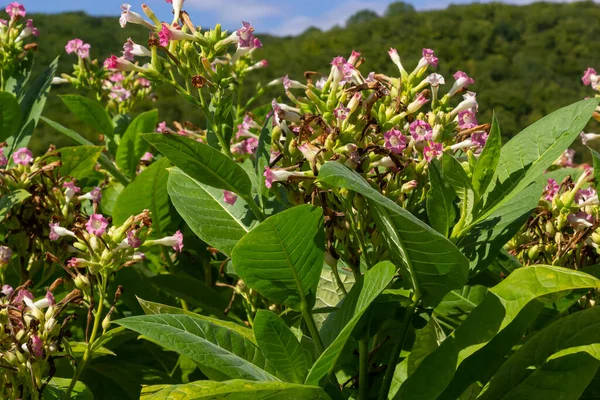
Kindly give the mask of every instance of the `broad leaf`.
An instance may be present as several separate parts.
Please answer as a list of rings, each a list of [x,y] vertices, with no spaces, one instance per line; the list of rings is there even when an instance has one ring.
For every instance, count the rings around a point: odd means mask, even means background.
[[[29,192],[23,189],[20,189],[13,191],[4,196],[0,197],[0,223],[6,218],[6,214],[12,209],[12,207],[23,202],[31,196]]]
[[[131,215],[135,215],[146,209],[150,210],[153,223],[152,227],[159,237],[166,234],[168,227],[178,220],[177,216],[173,211],[169,201],[169,197],[167,192],[168,168],[171,165],[168,159],[162,158],[149,166],[140,174],[127,186],[123,190],[118,197],[113,212],[113,217],[114,223],[118,225],[124,223]]]
[[[245,202],[239,198],[234,205],[225,203],[223,190],[213,188],[198,182],[177,168],[169,169],[168,187],[168,193],[177,211],[196,235],[209,245],[214,247],[229,257],[232,250],[241,238],[250,230],[249,225],[252,220],[245,206]]]
[[[232,260],[236,272],[247,285],[272,301],[289,307],[295,310],[300,310],[301,298],[315,292],[323,265],[325,241],[322,210],[308,205],[300,205],[270,217],[243,237],[232,251]]]
[[[440,399],[456,399],[473,382],[478,379],[480,371],[472,369],[461,371],[461,365],[486,350],[486,345],[505,330],[511,329],[511,324],[517,320],[523,310],[536,298],[558,292],[586,288],[600,288],[600,280],[584,273],[563,268],[542,265],[514,270],[512,274],[498,285],[490,289],[484,300],[472,312],[465,322],[444,341],[439,348],[424,359],[414,373],[404,382],[395,398],[416,400],[436,398],[444,394]],[[510,338],[517,340],[524,332],[511,332]],[[488,352],[501,360],[506,353],[497,352]],[[509,352],[511,343],[506,339],[501,345]],[[480,361],[491,364],[498,360],[489,358]],[[460,377],[460,383],[453,382],[455,374]],[[528,324],[519,324],[523,330]],[[526,315],[528,319],[527,323],[531,323],[531,317]],[[451,385],[452,391],[444,391]],[[430,378],[436,376],[435,381]]]
[[[130,123],[120,141],[116,154],[116,164],[127,176],[131,178],[135,177],[138,166],[141,158],[148,149],[148,144],[144,139],[141,134],[155,131],[158,120],[158,110],[150,110],[139,115]]]
[[[191,358],[202,367],[207,367],[202,371],[206,374],[208,369],[219,372],[219,377],[226,376],[232,379],[245,379],[261,381],[271,381],[276,379],[272,374],[266,371],[274,372],[256,345],[237,333],[224,327],[216,325],[206,320],[186,315],[178,315],[162,314],[131,317],[115,321],[115,323],[137,332],[147,337],[166,348]]]
[[[56,72],[58,64],[58,56],[49,66],[33,83],[28,89],[20,103],[22,118],[21,128],[18,133],[7,140],[9,150],[6,155],[9,159],[16,150],[23,147],[27,147],[44,108],[51,85],[51,82]]]
[[[596,190],[600,190],[600,154],[593,149],[589,147],[592,157],[593,161],[594,179],[594,188],[596,188]]]
[[[62,400],[71,382],[71,379],[55,377],[54,376],[44,391],[42,398],[42,400]],[[69,398],[75,400],[93,400],[94,398],[92,393],[83,382],[77,381]]]
[[[199,182],[216,188],[231,191],[243,197],[251,196],[252,186],[250,179],[244,170],[234,161],[214,148],[191,139],[176,135],[152,134],[143,134],[142,136],[165,156],[170,159],[172,163],[188,175]]]
[[[68,94],[59,96],[63,102],[75,116],[98,132],[112,138],[114,129],[112,121],[108,113],[98,101],[78,95],[72,94]]]
[[[298,383],[303,383],[310,366],[310,357],[290,329],[280,317],[270,311],[260,310],[257,313],[253,322],[254,333],[260,349],[267,360],[273,366],[277,372],[276,376],[287,382]]]
[[[483,400],[488,400],[502,398],[516,398],[515,394],[519,393],[523,394],[530,390],[545,394],[547,398],[568,398],[577,399],[590,381],[589,374],[595,372],[600,364],[596,355],[590,358],[582,355],[580,365],[564,360],[563,364],[559,366],[561,373],[561,379],[555,385],[556,376],[550,372],[549,358],[556,359],[562,351],[578,348],[583,354],[588,351],[580,347],[596,345],[600,342],[600,308],[592,308],[572,314],[553,323],[527,340],[523,346],[505,362],[491,380],[487,389],[479,398]],[[582,374],[577,370],[584,367],[587,373]],[[530,384],[535,381],[542,385],[535,387]],[[533,398],[529,395],[521,398]],[[568,382],[564,380],[573,377]]]
[[[444,153],[442,157],[442,177],[454,190],[460,200],[460,220],[464,224],[468,224],[472,221],[475,202],[475,193],[470,180],[460,163],[452,156],[446,153]]]
[[[21,124],[22,116],[21,108],[15,96],[7,92],[0,92],[0,142],[5,140],[17,132]]]
[[[161,385],[145,387],[142,391],[141,400],[212,400],[216,399],[239,400],[329,400],[329,396],[321,388],[281,382],[258,382],[239,380],[232,380],[224,382],[200,381],[179,385]]]
[[[434,229],[447,238],[451,226],[453,225],[456,218],[456,212],[454,203],[455,193],[451,186],[442,178],[439,161],[435,158],[429,165],[428,172],[430,187],[427,196],[426,208],[429,222]]]
[[[472,185],[478,199],[485,193],[487,188],[492,180],[500,157],[502,144],[501,143],[501,133],[495,114],[492,116],[492,123],[488,138],[484,147],[482,150],[472,174]]]
[[[321,331],[326,332],[332,332],[332,335],[327,335],[323,337],[325,344],[330,343],[314,364],[309,373],[305,383],[309,385],[318,385],[322,378],[332,372],[352,332],[369,306],[393,279],[396,269],[392,263],[385,261],[377,264],[365,273],[361,282],[355,284],[338,311],[332,313],[325,323]],[[338,329],[338,330],[328,328],[328,324]]]
[[[71,147],[64,147],[60,149],[61,161],[62,164],[59,170],[60,175],[64,177],[67,176],[80,180],[90,176],[102,152],[102,147],[96,146],[75,146]]]
[[[344,297],[344,292],[338,284],[333,272],[330,267],[324,266],[321,272],[320,280],[316,292],[316,300],[314,309],[332,309],[336,307]],[[346,293],[350,291],[355,282],[355,279],[353,275],[342,269],[338,269],[341,282],[345,289]],[[317,313],[313,317],[318,328],[320,329],[328,314],[324,313]]]
[[[407,373],[412,374],[423,360],[427,356],[437,349],[446,337],[446,335],[434,318],[431,318],[426,325],[426,326],[421,329],[415,331],[416,337],[407,361]]]
[[[529,186],[534,181],[553,163],[576,138],[589,121],[599,101],[598,97],[577,102],[569,106],[560,109],[539,120],[522,131],[503,146],[495,173],[484,197],[484,210],[488,212],[500,202],[513,196]]]
[[[462,289],[454,290],[447,294],[434,310],[433,315],[441,324],[451,331],[457,328],[483,300],[488,290],[484,285],[465,285]]]
[[[374,215],[375,221],[390,250],[393,261],[402,268],[402,277],[411,283],[409,287],[415,287],[422,293],[422,301],[425,306],[435,307],[449,291],[461,288],[466,283],[468,272],[468,261],[452,243],[435,230],[389,199],[385,197],[375,189],[359,174],[336,162],[328,162],[322,166],[319,175],[318,181],[334,187],[350,189],[367,197],[369,206]]]

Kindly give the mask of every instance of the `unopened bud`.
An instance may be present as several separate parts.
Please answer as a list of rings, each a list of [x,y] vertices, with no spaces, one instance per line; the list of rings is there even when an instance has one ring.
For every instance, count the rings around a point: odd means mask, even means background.
[[[545,230],[548,236],[551,237],[555,235],[555,228],[553,222],[550,220],[548,220],[545,225]]]
[[[600,234],[596,232],[593,232],[591,236],[592,241],[597,245],[600,245]]]
[[[79,274],[74,280],[75,284],[76,287],[81,290],[85,293],[89,293],[88,292],[90,288],[90,282],[87,276]]]
[[[107,314],[105,318],[103,319],[102,324],[102,328],[103,330],[107,330],[111,322],[111,313]]]
[[[529,259],[533,261],[536,260],[539,255],[540,252],[539,245],[534,245],[529,249],[528,254]]]
[[[411,180],[411,181],[404,183],[401,188],[401,192],[403,193],[407,193],[412,191],[418,186],[418,182],[415,180]]]

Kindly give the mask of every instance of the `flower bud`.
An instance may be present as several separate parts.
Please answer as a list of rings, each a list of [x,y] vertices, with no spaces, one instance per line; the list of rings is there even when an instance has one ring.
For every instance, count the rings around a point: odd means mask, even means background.
[[[418,186],[418,182],[415,180],[411,180],[411,181],[404,183],[401,188],[401,192],[403,193],[407,193],[412,191]]]
[[[109,312],[105,317],[102,322],[102,328],[103,330],[107,330],[111,322],[111,315]]]
[[[533,261],[536,260],[539,255],[540,251],[539,245],[533,245],[528,251],[528,255],[529,259]]]
[[[554,236],[556,232],[555,229],[553,222],[550,220],[548,220],[545,225],[545,230],[547,235],[550,237]]]
[[[6,246],[0,246],[0,268],[6,266],[10,261],[12,257],[12,252],[10,248]]]

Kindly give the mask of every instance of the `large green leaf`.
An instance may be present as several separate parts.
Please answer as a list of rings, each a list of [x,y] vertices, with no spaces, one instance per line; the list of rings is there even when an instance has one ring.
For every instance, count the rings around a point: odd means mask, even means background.
[[[219,377],[226,376],[231,379],[245,379],[261,381],[268,381],[277,380],[272,374],[266,371],[274,372],[273,368],[267,362],[257,346],[243,336],[229,329],[212,323],[206,320],[186,315],[161,314],[157,315],[136,316],[114,321],[118,324],[141,334],[147,337],[166,348],[191,358],[202,367],[207,367],[202,371],[207,374],[207,369],[216,371],[220,374]]]
[[[315,309],[334,309],[344,297],[344,292],[337,282],[334,274],[330,267],[325,265],[322,270],[316,293]],[[355,283],[355,277],[350,273],[342,269],[338,269],[338,273],[342,284],[347,294]],[[318,313],[313,315],[316,325],[320,329],[328,314],[324,313]]]
[[[6,218],[6,214],[12,209],[12,207],[23,202],[31,196],[29,192],[23,189],[18,189],[11,192],[4,196],[0,197],[0,223]]]
[[[114,129],[112,121],[108,113],[98,101],[78,95],[72,94],[68,94],[59,96],[63,102],[69,109],[75,115],[83,122],[87,124],[95,130],[111,138],[112,138]]]
[[[460,220],[465,224],[469,224],[473,218],[473,212],[475,204],[475,193],[469,178],[462,166],[454,157],[446,153],[442,154],[442,177],[454,190],[460,200]]]
[[[146,315],[167,314],[183,314],[206,320],[214,324],[222,326],[235,332],[243,336],[255,344],[257,344],[254,334],[252,330],[236,323],[206,316],[179,308],[145,300],[138,298],[139,303]]]
[[[590,98],[560,109],[539,120],[522,131],[503,146],[495,173],[484,197],[484,210],[488,212],[500,202],[526,188],[542,174],[564,151],[576,138],[588,122],[598,104],[599,98]]]
[[[385,197],[375,189],[359,174],[338,163],[328,162],[322,166],[319,175],[318,181],[334,187],[350,189],[367,197],[369,206],[373,213],[378,229],[382,231],[383,236],[390,250],[392,260],[401,267],[403,277],[421,292],[423,305],[434,307],[449,291],[461,288],[466,283],[468,272],[468,261],[452,243],[435,230],[389,199]]]
[[[121,138],[116,154],[116,164],[125,174],[131,178],[135,177],[138,165],[141,158],[148,149],[148,143],[144,139],[141,134],[155,131],[158,120],[158,110],[151,110],[138,115],[129,125]]]
[[[453,225],[456,218],[456,212],[454,203],[455,193],[451,186],[442,178],[439,161],[435,159],[429,164],[428,173],[430,185],[430,189],[427,194],[426,208],[429,222],[434,229],[447,238],[451,226]]]
[[[33,83],[28,89],[20,102],[22,117],[22,122],[20,131],[15,135],[11,137],[7,140],[9,152],[5,155],[9,158],[18,148],[27,147],[44,108],[51,85],[52,78],[54,77],[58,64],[58,56],[49,66]]]
[[[492,116],[492,123],[488,138],[475,167],[472,176],[472,182],[473,188],[478,198],[484,193],[492,180],[500,157],[502,144],[501,143],[501,133],[495,114]]]
[[[489,400],[503,398],[518,398],[514,395],[518,393],[523,394],[527,391],[539,392],[548,398],[565,399],[569,398],[577,399],[590,381],[590,372],[592,377],[600,364],[597,360],[598,356],[588,357],[582,355],[579,366],[572,362],[565,362],[559,366],[561,379],[556,380],[556,375],[550,372],[549,358],[555,359],[560,352],[578,347],[582,353],[588,352],[581,346],[591,346],[600,344],[600,308],[595,307],[572,314],[553,323],[527,340],[523,346],[505,362],[491,380],[485,392],[479,398],[483,400]],[[577,370],[583,367],[588,371],[583,374]],[[530,386],[533,381],[538,382],[539,386]],[[521,398],[533,398],[529,395]],[[538,376],[532,377],[536,371]]]
[[[118,225],[123,223],[132,215],[136,215],[146,209],[150,210],[153,223],[153,230],[160,236],[165,235],[168,227],[174,224],[178,219],[176,213],[174,213],[170,204],[167,189],[168,173],[167,169],[170,165],[169,159],[162,158],[148,167],[140,174],[127,186],[123,190],[118,197],[113,212],[113,217],[114,223]]]
[[[411,351],[407,359],[407,373],[412,374],[423,360],[427,356],[437,349],[446,338],[446,336],[444,332],[437,322],[435,318],[430,318],[426,326],[421,329],[415,331],[415,340],[411,348]]]
[[[44,391],[42,398],[42,400],[62,400],[72,380],[70,379],[55,377],[54,376]],[[81,382],[77,382],[74,387],[70,397],[68,398],[75,400],[93,400],[94,397],[91,391],[87,388],[85,384]]]
[[[20,126],[22,117],[22,112],[19,104],[15,96],[7,92],[0,92],[0,142],[5,140],[9,137],[16,133]]]
[[[461,366],[486,349],[488,344],[497,336],[511,329],[511,324],[517,320],[533,300],[542,296],[564,291],[587,288],[600,288],[600,280],[588,274],[563,268],[542,265],[517,269],[498,285],[490,289],[484,300],[473,310],[468,318],[443,342],[439,348],[424,359],[416,370],[402,385],[395,399],[409,399],[413,400],[438,398],[455,399],[472,383],[477,380],[481,371],[472,368],[468,371],[461,371]],[[517,340],[523,332],[517,330],[509,335],[511,339]],[[507,340],[499,346],[509,352],[511,343]],[[498,359],[502,359],[506,353],[489,351]],[[491,364],[498,361],[489,357],[481,362]],[[531,323],[531,317],[526,315],[526,323]],[[453,382],[455,375],[460,378],[460,382]],[[445,391],[448,386],[453,386],[451,391]],[[528,324],[519,324],[524,330]],[[432,380],[433,375],[436,379]]]
[[[303,383],[310,366],[310,357],[297,339],[294,334],[280,317],[269,311],[263,310],[259,310],[256,315],[253,324],[254,332],[258,345],[265,357],[277,372],[276,376],[287,382],[298,383]]]
[[[308,205],[300,205],[270,217],[243,237],[232,251],[232,260],[236,272],[247,285],[272,301],[289,307],[295,310],[300,310],[301,299],[310,293],[315,294],[323,264],[325,240],[322,209]]]
[[[434,310],[433,315],[439,322],[450,330],[456,329],[484,299],[488,289],[485,285],[465,285],[462,289],[454,290],[447,294]]]
[[[589,147],[592,157],[593,161],[594,179],[594,188],[599,189],[600,189],[600,154],[593,149]]]
[[[249,226],[252,219],[248,213],[243,200],[239,198],[234,205],[225,203],[223,190],[212,188],[195,180],[176,167],[169,171],[168,186],[168,193],[177,211],[196,235],[205,242],[230,257],[232,250],[241,238],[250,230]]]
[[[311,368],[305,383],[309,385],[318,385],[323,377],[332,372],[352,332],[369,306],[393,279],[396,269],[392,263],[385,261],[377,264],[365,273],[362,281],[354,285],[339,310],[331,314],[320,331],[325,332],[331,332],[331,335],[324,335],[323,340],[328,346]],[[328,325],[337,328],[331,330]]]
[[[329,400],[329,396],[321,388],[281,382],[259,382],[239,380],[232,380],[224,382],[200,381],[179,385],[160,385],[145,387],[142,391],[141,400],[218,400],[222,399],[235,400]]]
[[[102,152],[102,147],[98,146],[74,146],[72,147],[64,147],[60,149],[61,161],[62,164],[59,170],[60,176],[68,176],[80,180],[90,176]]]
[[[147,134],[142,135],[149,143],[155,147],[177,167],[194,179],[209,186],[230,191],[236,193],[242,197],[251,196],[252,186],[250,179],[242,167],[228,157],[217,150],[209,146],[188,138],[177,135]]]
[[[51,127],[62,133],[80,145],[89,146],[93,146],[94,144],[80,135],[80,134],[56,122],[44,117],[40,118]],[[123,185],[128,185],[129,179],[122,174],[106,154],[102,153],[97,162],[104,168]]]

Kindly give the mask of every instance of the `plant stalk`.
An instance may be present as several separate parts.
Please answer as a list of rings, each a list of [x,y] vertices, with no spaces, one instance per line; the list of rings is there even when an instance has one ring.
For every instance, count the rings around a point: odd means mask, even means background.
[[[303,298],[301,304],[301,312],[305,321],[307,325],[312,338],[318,351],[318,355],[322,354],[324,350],[324,346],[319,334],[316,324],[310,311],[307,303],[305,298]]]
[[[359,400],[368,400],[368,396],[369,382],[368,378],[369,368],[369,338],[362,338],[359,342]]]

